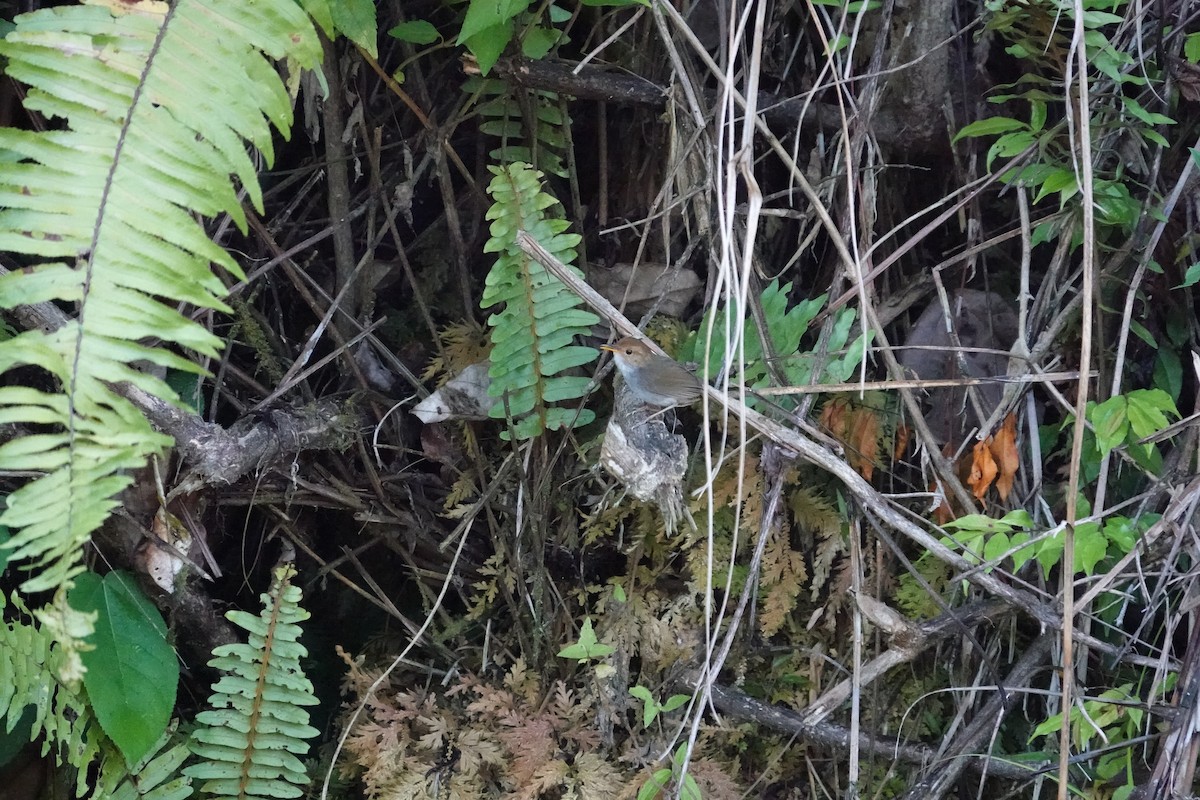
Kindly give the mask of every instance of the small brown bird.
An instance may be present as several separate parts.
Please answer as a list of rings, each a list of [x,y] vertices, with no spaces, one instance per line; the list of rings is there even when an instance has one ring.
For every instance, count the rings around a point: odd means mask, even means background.
[[[619,339],[614,345],[603,345],[602,349],[613,353],[615,363],[629,388],[643,403],[665,409],[681,405],[688,405],[698,399],[703,393],[703,385],[697,377],[677,362],[665,356],[654,353],[643,341],[630,337]]]

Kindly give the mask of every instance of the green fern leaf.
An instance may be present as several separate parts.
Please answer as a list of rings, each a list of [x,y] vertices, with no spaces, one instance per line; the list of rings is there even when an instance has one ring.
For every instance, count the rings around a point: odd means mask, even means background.
[[[301,630],[298,624],[310,617],[299,605],[301,590],[289,583],[295,573],[291,566],[277,569],[271,590],[262,596],[263,608],[259,616],[233,611],[225,616],[249,632],[249,643],[218,647],[208,665],[226,674],[213,686],[209,710],[196,715],[199,727],[193,735],[191,750],[204,760],[183,770],[187,776],[204,782],[201,790],[217,798],[288,798],[300,796],[308,779],[300,758],[308,752],[308,741],[319,732],[308,725],[308,713],[302,706],[318,704],[299,662],[308,652],[298,642]]]
[[[24,591],[55,589],[79,572],[83,544],[114,508],[113,497],[130,483],[128,473],[168,444],[111,385],[126,381],[173,403],[179,399],[165,383],[133,367],[138,360],[196,373],[199,369],[175,350],[215,356],[223,343],[177,310],[178,303],[224,310],[223,285],[210,264],[241,276],[237,262],[210,240],[194,215],[227,214],[245,230],[246,219],[230,176],[235,174],[256,209],[263,202],[246,141],[272,157],[272,125],[286,134],[292,122],[291,100],[271,60],[287,57],[309,67],[319,62],[321,47],[307,15],[291,0],[181,0],[173,4],[144,1],[49,8],[17,17],[16,26],[0,44],[7,75],[28,85],[25,108],[64,124],[40,133],[0,128],[0,149],[17,160],[0,171],[0,249],[24,256],[27,269],[0,277],[0,308],[48,300],[78,304],[78,317],[56,332],[30,331],[0,344],[0,372],[28,364],[45,370],[59,387],[61,396],[13,386],[0,390],[0,419],[49,426],[53,431],[6,443],[0,450],[3,466],[45,473],[10,496],[0,523],[14,528],[11,558],[31,561]]]
[[[502,80],[471,77],[464,83],[463,92],[476,93],[482,98],[475,111],[481,120],[479,127],[481,132],[500,139],[500,146],[488,153],[494,161],[501,164],[529,163],[545,172],[567,178],[568,172],[563,157],[569,146],[565,131],[569,129],[570,121],[558,104],[559,97],[555,92],[528,90],[510,85]],[[531,119],[526,118],[525,109],[530,111]],[[525,92],[520,102],[517,92]]]
[[[82,692],[78,681],[64,681],[60,676],[74,672],[67,662],[78,656],[66,651],[47,627],[19,621],[17,615],[28,617],[28,611],[17,596],[12,597],[16,614],[6,611],[4,597],[0,594],[0,610],[7,622],[0,624],[0,716],[8,733],[12,733],[23,719],[31,722],[27,732],[30,741],[42,740],[43,756],[53,748],[57,764],[66,763],[78,771],[77,794],[82,795],[87,786],[88,767],[99,753],[105,739]],[[29,708],[33,713],[22,714]]]
[[[581,308],[580,300],[538,262],[528,257],[515,243],[517,230],[525,230],[565,264],[574,260],[579,235],[564,233],[569,223],[544,214],[558,202],[541,190],[542,173],[523,163],[503,167],[490,167],[495,176],[488,189],[494,201],[486,216],[492,221],[491,234],[484,251],[500,254],[486,280],[481,307],[488,308],[504,303],[504,310],[489,317],[493,346],[490,358],[491,396],[503,399],[490,412],[494,418],[512,417],[516,424],[512,433],[519,439],[531,438],[547,430],[586,424],[595,418],[591,411],[550,405],[583,397],[590,384],[589,378],[562,374],[592,361],[599,355],[594,348],[572,344],[576,337],[588,334],[599,318]]]
[[[178,740],[173,725],[131,770],[115,747],[102,758],[98,781],[91,796],[97,800],[182,800],[192,795],[193,791],[190,778],[182,775],[180,769],[190,754],[187,742]]]

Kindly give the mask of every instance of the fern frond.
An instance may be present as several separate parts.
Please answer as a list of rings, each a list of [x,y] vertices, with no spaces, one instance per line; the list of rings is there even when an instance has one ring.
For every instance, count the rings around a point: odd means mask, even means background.
[[[463,92],[479,93],[480,99],[476,112],[482,120],[479,126],[480,132],[499,139],[500,146],[489,152],[490,159],[501,164],[529,163],[544,172],[563,177],[569,174],[562,158],[568,147],[567,137],[563,133],[571,123],[558,103],[558,94],[549,91],[524,89],[493,78],[473,77],[464,82]],[[515,96],[517,92],[524,92],[523,103]],[[523,108],[527,109],[532,119],[527,118]]]
[[[503,303],[504,311],[489,316],[493,344],[489,374],[492,381],[488,393],[503,400],[491,408],[493,418],[505,418],[509,413],[516,422],[513,434],[520,439],[532,438],[547,430],[590,423],[595,415],[588,411],[550,405],[555,402],[580,398],[588,390],[589,378],[561,374],[596,359],[598,353],[594,348],[571,344],[576,336],[586,335],[599,319],[581,308],[581,301],[539,263],[528,256],[516,244],[516,231],[525,230],[565,264],[573,261],[580,236],[566,232],[569,222],[545,214],[552,206],[561,209],[556,200],[541,190],[542,173],[523,163],[503,167],[489,167],[495,176],[488,189],[494,200],[486,215],[492,222],[485,252],[498,252],[498,257],[487,277],[481,307],[485,309]]]
[[[308,779],[300,757],[308,753],[308,741],[319,732],[308,725],[308,712],[301,707],[318,703],[299,663],[308,653],[298,642],[301,632],[299,624],[311,616],[299,605],[301,590],[289,582],[295,571],[290,567],[277,568],[271,590],[262,596],[263,608],[258,617],[245,612],[231,611],[225,616],[249,633],[249,642],[218,647],[209,666],[226,673],[213,687],[209,710],[196,715],[199,728],[193,733],[192,750],[205,761],[184,769],[186,775],[204,782],[201,790],[215,798],[288,798],[300,796]]]
[[[289,57],[305,67],[318,63],[322,51],[309,19],[292,0],[181,0],[173,4],[144,1],[49,8],[21,16],[0,46],[8,76],[29,85],[25,108],[64,123],[63,129],[39,132],[0,129],[0,149],[16,160],[0,172],[0,250],[22,255],[29,268],[0,277],[0,308],[51,300],[79,305],[74,321],[54,332],[31,331],[0,344],[0,372],[27,364],[46,369],[61,388],[61,395],[15,386],[0,388],[0,420],[48,425],[51,431],[0,446],[0,461],[9,469],[46,473],[12,494],[0,523],[20,530],[9,543],[14,559],[30,559],[34,571],[21,587],[27,592],[57,588],[78,573],[83,544],[114,507],[113,496],[129,484],[128,472],[168,444],[111,385],[125,380],[158,397],[178,402],[168,385],[132,367],[136,360],[198,373],[190,360],[150,341],[212,357],[222,342],[176,310],[179,303],[224,310],[223,285],[209,264],[242,275],[232,258],[209,239],[193,214],[228,214],[244,229],[246,220],[230,176],[235,175],[259,210],[263,201],[245,141],[272,158],[272,125],[286,133],[292,121],[291,101],[270,59]]]
[[[183,800],[193,794],[191,779],[180,774],[180,768],[190,754],[187,742],[179,740],[172,726],[146,756],[130,769],[118,750],[114,746],[102,761],[98,781],[91,796],[97,800]]]
[[[6,612],[4,597],[0,594],[0,609],[7,621],[0,626],[0,718],[5,719],[5,730],[11,734],[22,719],[30,720],[29,741],[41,739],[43,756],[53,747],[57,764],[66,763],[78,770],[79,782],[77,793],[81,794],[86,787],[87,767],[98,754],[103,735],[84,696],[79,682],[66,682],[59,676],[72,673],[66,662],[72,658],[57,641],[57,637],[41,626],[23,622]],[[28,611],[15,594],[12,601],[19,616],[28,617]],[[27,707],[33,711],[22,716]]]

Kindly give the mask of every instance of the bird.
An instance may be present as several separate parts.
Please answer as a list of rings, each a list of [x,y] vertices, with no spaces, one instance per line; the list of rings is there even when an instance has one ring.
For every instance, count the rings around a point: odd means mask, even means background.
[[[601,349],[613,353],[614,361],[627,386],[639,400],[645,404],[665,409],[691,404],[703,394],[704,385],[696,376],[671,358],[653,352],[644,341],[631,337],[625,337],[610,345],[602,345]]]

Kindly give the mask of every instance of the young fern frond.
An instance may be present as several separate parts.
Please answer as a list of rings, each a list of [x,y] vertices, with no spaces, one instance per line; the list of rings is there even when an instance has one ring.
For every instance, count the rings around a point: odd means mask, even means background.
[[[484,250],[500,254],[487,277],[481,307],[486,309],[503,302],[504,310],[489,317],[493,346],[490,358],[491,395],[499,399],[490,411],[492,417],[503,419],[510,415],[516,424],[513,433],[518,439],[532,438],[547,430],[586,424],[595,419],[592,411],[550,405],[555,402],[575,400],[585,395],[591,379],[562,373],[595,360],[598,354],[594,348],[573,344],[575,337],[588,334],[599,318],[581,308],[581,301],[539,263],[528,256],[516,245],[517,230],[525,230],[565,264],[574,260],[580,236],[565,232],[569,222],[546,214],[548,209],[561,209],[556,200],[541,190],[542,173],[524,163],[490,168],[495,176],[488,189],[494,201],[486,216],[492,221],[490,238]]]
[[[270,592],[262,595],[263,608],[258,617],[243,611],[230,611],[226,617],[249,633],[249,642],[218,647],[208,665],[225,673],[215,685],[209,700],[210,710],[197,714],[198,729],[193,733],[192,751],[204,761],[184,769],[185,774],[203,782],[201,790],[214,798],[288,798],[301,796],[308,779],[300,757],[308,753],[308,741],[319,732],[308,725],[308,712],[301,707],[317,704],[310,681],[305,677],[299,662],[308,652],[298,642],[301,632],[299,625],[311,615],[299,605],[301,590],[289,582],[295,571],[290,566],[277,568]]]
[[[125,380],[158,397],[177,402],[176,394],[163,382],[134,367],[135,361],[200,372],[180,351],[215,356],[222,342],[176,310],[179,303],[223,310],[224,288],[211,263],[240,276],[238,264],[209,239],[194,215],[229,214],[244,230],[245,216],[230,176],[235,175],[258,210],[263,202],[246,141],[272,157],[272,125],[287,134],[292,120],[291,100],[271,60],[288,58],[305,67],[318,64],[322,49],[307,14],[291,0],[181,0],[173,4],[145,1],[48,8],[16,18],[16,27],[0,44],[8,76],[27,84],[26,109],[59,122],[42,132],[0,129],[0,151],[8,162],[0,173],[0,251],[17,254],[25,268],[0,276],[0,308],[51,300],[77,306],[76,318],[52,332],[29,331],[0,344],[0,373],[26,364],[46,370],[55,388],[0,387],[0,422],[43,425],[41,432],[0,446],[0,464],[43,475],[10,495],[0,523],[15,529],[11,558],[32,561],[23,591],[59,588],[79,571],[83,544],[114,508],[114,496],[131,482],[128,473],[168,443],[112,385]]]

